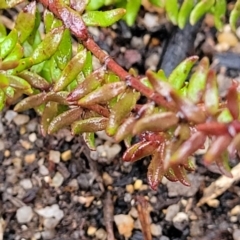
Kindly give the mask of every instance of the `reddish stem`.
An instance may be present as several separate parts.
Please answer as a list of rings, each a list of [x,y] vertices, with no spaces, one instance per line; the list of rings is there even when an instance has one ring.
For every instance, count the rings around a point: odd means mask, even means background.
[[[153,101],[158,104],[171,109],[171,105],[159,94],[144,85],[136,78],[131,75],[118,64],[107,54],[99,47],[89,35],[86,27],[80,15],[76,13],[73,9],[66,5],[60,0],[38,0],[43,6],[47,8],[58,18],[62,21],[66,28],[69,28],[73,35],[79,39],[82,43],[92,54],[98,58],[101,63],[107,66],[107,68],[120,77],[121,80],[126,81],[128,85],[140,92],[140,93]]]

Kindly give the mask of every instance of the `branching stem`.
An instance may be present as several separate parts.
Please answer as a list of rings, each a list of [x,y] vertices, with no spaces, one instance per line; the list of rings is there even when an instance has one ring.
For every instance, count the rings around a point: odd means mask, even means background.
[[[147,87],[139,81],[139,79],[132,76],[117,63],[106,53],[98,46],[90,36],[88,32],[87,28],[80,15],[75,12],[75,11],[65,4],[60,0],[38,0],[43,6],[47,8],[58,18],[62,21],[66,28],[69,28],[72,34],[79,39],[86,48],[103,64],[110,70],[118,76],[121,80],[126,81],[128,85],[138,91],[143,95],[155,102],[155,103],[160,105],[171,109],[171,105],[159,94],[153,90]]]

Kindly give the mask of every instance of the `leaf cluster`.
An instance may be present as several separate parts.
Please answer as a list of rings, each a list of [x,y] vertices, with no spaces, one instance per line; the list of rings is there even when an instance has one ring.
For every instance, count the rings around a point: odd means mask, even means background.
[[[222,30],[225,21],[227,10],[227,0],[202,0],[198,1],[194,0],[185,0],[180,4],[178,0],[150,0],[149,2],[154,6],[164,9],[167,15],[169,20],[175,25],[182,29],[183,29],[188,21],[193,25],[201,19],[206,13],[212,14],[214,18],[215,26],[218,30]],[[96,10],[100,8],[105,5],[114,4],[118,6],[126,9],[126,14],[124,19],[129,26],[131,26],[134,24],[140,8],[142,1],[138,0],[134,1],[120,0],[115,1],[113,0],[90,0],[87,8]],[[233,9],[230,14],[229,21],[231,26],[233,30],[236,30],[236,25],[237,21],[240,16],[240,1],[238,0],[235,4]]]
[[[54,133],[63,128],[70,127],[74,135],[82,134],[85,141],[90,149],[95,149],[95,132],[104,130],[118,142],[124,141],[127,149],[123,156],[124,161],[134,162],[146,156],[151,156],[151,160],[148,170],[148,182],[154,190],[164,175],[171,181],[179,181],[186,185],[190,185],[186,172],[194,170],[194,165],[191,160],[191,155],[203,147],[207,139],[209,143],[204,159],[206,164],[216,163],[224,174],[230,176],[228,159],[236,154],[239,150],[240,143],[239,100],[239,91],[238,84],[233,81],[224,99],[220,97],[215,72],[209,66],[209,61],[206,57],[199,61],[197,56],[189,57],[177,66],[167,79],[162,69],[156,72],[148,70],[145,77],[140,77],[133,71],[126,73],[101,50],[86,33],[85,25],[89,26],[96,25],[105,26],[110,25],[120,19],[125,12],[122,8],[103,12],[93,11],[85,12],[86,5],[69,5],[60,0],[56,0],[49,9],[56,9],[59,19],[48,9],[44,9],[43,16],[39,13],[36,2],[29,3],[17,17],[14,28],[8,33],[3,25],[0,26],[0,106],[15,104],[14,110],[19,112],[34,108],[41,117],[41,130],[43,135]],[[74,49],[69,29],[82,40]],[[93,52],[103,64],[96,70],[93,65]],[[80,28],[67,27],[73,17]],[[143,94],[149,98],[145,104],[140,104],[139,100]],[[40,32],[39,27],[41,20],[44,24],[44,32]],[[68,13],[68,18],[62,19],[67,14],[61,15],[62,8]],[[132,145],[132,139],[137,136],[140,141]],[[40,1],[45,4],[45,0]]]

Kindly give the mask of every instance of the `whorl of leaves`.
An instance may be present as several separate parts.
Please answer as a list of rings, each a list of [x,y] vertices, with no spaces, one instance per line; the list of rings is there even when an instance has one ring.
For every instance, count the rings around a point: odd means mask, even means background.
[[[147,156],[151,156],[151,160],[148,170],[148,182],[154,190],[164,175],[171,181],[179,181],[186,185],[190,185],[186,172],[195,170],[190,157],[208,141],[209,145],[203,158],[206,164],[216,163],[224,175],[231,175],[228,164],[228,159],[236,154],[240,148],[239,95],[238,83],[233,81],[224,100],[219,97],[217,80],[215,72],[209,68],[209,61],[206,57],[197,62],[199,57],[193,56],[180,63],[167,79],[161,69],[157,72],[147,71],[145,77],[134,78],[129,74],[125,78],[117,64],[114,72],[109,70],[110,59],[97,50],[98,58],[104,58],[103,66],[97,69],[93,69],[91,46],[86,44],[90,41],[85,32],[74,27],[74,33],[83,38],[82,43],[73,51],[70,30],[66,27],[70,19],[65,19],[66,22],[58,20],[51,11],[44,9],[43,20],[45,29],[44,38],[39,31],[41,16],[34,1],[26,6],[16,19],[15,26],[8,34],[4,26],[0,24],[0,109],[5,105],[16,104],[14,110],[19,112],[34,108],[41,117],[41,129],[43,135],[54,133],[65,127],[70,127],[74,135],[82,134],[87,144],[91,149],[95,149],[94,140],[94,133],[104,129],[108,135],[114,137],[117,143],[124,140],[128,148],[122,157],[124,161],[133,162]],[[60,0],[56,0],[51,7],[47,5],[47,0],[40,0],[50,8],[56,8],[58,17],[62,19],[61,10],[66,8],[68,13],[83,20],[86,25],[109,25],[121,18],[125,11],[120,9],[103,12],[83,12],[85,6],[73,6],[78,9],[82,16]],[[142,94],[146,95],[150,99],[144,104],[137,104]],[[136,136],[140,139],[138,143],[131,145],[131,139]],[[10,7],[1,2],[1,7]]]

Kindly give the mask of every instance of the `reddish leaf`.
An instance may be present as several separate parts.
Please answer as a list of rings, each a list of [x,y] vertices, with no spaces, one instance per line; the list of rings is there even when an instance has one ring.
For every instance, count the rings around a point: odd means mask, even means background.
[[[179,181],[184,185],[186,186],[190,186],[191,185],[187,176],[186,171],[184,167],[180,165],[174,165],[176,166],[172,166],[172,168],[174,172],[174,174],[178,180]]]
[[[54,117],[56,117],[58,110],[58,103],[54,102],[48,102],[46,105],[42,115],[41,122],[41,131],[43,136],[46,136],[50,122],[52,121]]]
[[[184,142],[172,156],[170,160],[170,165],[180,163],[184,161],[192,154],[196,151],[203,146],[206,139],[206,135],[205,134],[200,132],[195,132],[190,138]]]
[[[120,142],[121,141],[129,136],[133,135],[132,134],[132,131],[134,126],[136,122],[136,119],[134,117],[130,117],[126,119],[122,124],[123,125],[120,125],[117,131],[117,132],[114,137],[116,141],[116,142]]]
[[[121,93],[125,90],[126,86],[127,85],[123,82],[116,82],[112,83],[106,84],[90,93],[84,97],[79,100],[78,103],[79,105],[84,106],[101,103],[105,103],[107,102]]]
[[[222,154],[216,161],[216,163],[219,168],[220,172],[226,176],[231,178],[233,177],[231,171],[231,169],[229,165],[229,155],[227,151],[225,150]]]
[[[232,83],[232,84],[228,91],[227,96],[227,107],[229,110],[231,114],[234,119],[238,119],[239,113],[239,103],[238,98],[237,83],[233,82]]]
[[[231,142],[232,138],[230,135],[221,135],[223,136],[219,136],[214,139],[209,148],[207,152],[204,156],[204,160],[205,164],[210,164],[220,157],[221,155],[227,148]]]
[[[216,73],[212,70],[210,69],[208,73],[206,87],[204,97],[205,106],[208,113],[212,115],[216,114],[218,110],[219,102],[218,86],[217,85]]]
[[[107,125],[108,119],[103,117],[92,117],[94,118],[90,118],[74,122],[71,127],[72,131],[72,134],[80,134],[86,132],[95,132],[100,131],[105,129]]]
[[[126,161],[134,162],[144,157],[151,155],[157,147],[158,145],[158,143],[154,142],[150,142],[142,141],[135,144],[126,150],[126,151],[123,156],[123,160]]]
[[[215,121],[213,122],[208,122],[196,125],[196,129],[208,135],[220,135],[227,134],[228,132],[228,125],[224,123],[220,123]]]
[[[165,144],[161,144],[158,148],[154,153],[148,168],[147,179],[148,177],[148,182],[150,186],[155,191],[158,185],[161,181],[164,174],[164,170],[163,161]]]
[[[64,112],[53,119],[50,124],[48,129],[48,133],[51,134],[58,131],[59,130],[69,125],[70,125],[81,117],[83,110],[79,107],[75,107],[77,108],[74,108]]]
[[[44,98],[46,94],[45,92],[41,92],[41,93],[27,97],[22,100],[14,107],[14,111],[21,112],[21,111],[25,111],[29,109],[34,108],[38,106],[39,106],[44,103]]]
[[[133,130],[133,134],[137,134],[142,132],[145,131],[149,131],[158,132],[166,130],[172,127],[178,123],[179,119],[176,115],[175,113],[169,112],[164,112],[162,113],[156,113],[146,117],[142,118],[136,122],[136,125],[135,125]]]

